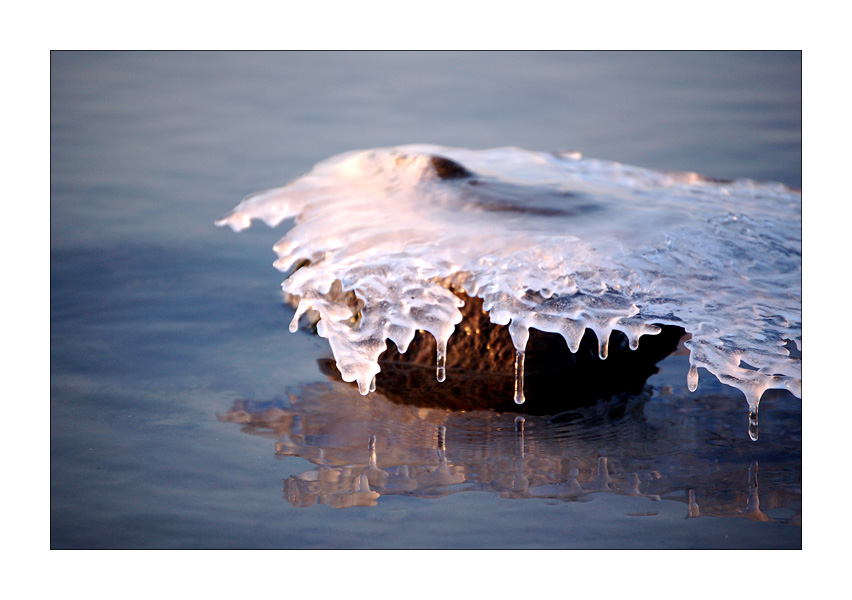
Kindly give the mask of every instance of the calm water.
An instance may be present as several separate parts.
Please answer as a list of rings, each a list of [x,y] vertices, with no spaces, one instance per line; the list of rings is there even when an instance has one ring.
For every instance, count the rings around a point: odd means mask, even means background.
[[[639,395],[568,407],[562,415],[539,416],[479,411],[456,412],[416,406],[379,395],[365,398],[326,372],[327,343],[305,332],[286,332],[292,312],[282,301],[272,246],[285,232],[260,226],[236,236],[211,224],[248,192],[284,184],[327,156],[351,149],[419,142],[478,148],[512,145],[536,150],[577,149],[586,155],[662,170],[693,170],[717,177],[752,177],[801,186],[801,63],[799,54],[556,53],[350,53],[52,53],[51,63],[51,546],[64,548],[801,548],[801,402],[787,393],[767,393],[761,404],[760,440],[747,440],[744,397],[704,375],[697,393],[687,393],[685,355],[667,357]]]

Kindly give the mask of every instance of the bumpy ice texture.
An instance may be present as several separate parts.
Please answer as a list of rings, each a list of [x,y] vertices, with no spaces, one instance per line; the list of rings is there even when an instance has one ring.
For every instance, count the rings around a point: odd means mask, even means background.
[[[538,153],[510,147],[480,151],[425,145],[348,152],[318,163],[311,172],[283,187],[250,195],[218,223],[239,231],[258,218],[273,226],[295,216],[295,226],[275,246],[277,269],[290,273],[282,289],[301,299],[290,329],[295,332],[301,315],[309,308],[319,312],[318,334],[328,339],[344,381],[356,381],[364,395],[374,388],[379,358],[390,338],[403,353],[418,329],[430,332],[437,341],[437,377],[444,380],[443,360],[463,303],[450,288],[481,298],[492,322],[508,326],[516,349],[517,402],[523,402],[523,359],[530,327],[560,334],[575,352],[587,327],[595,332],[605,359],[609,335],[615,328],[625,333],[634,349],[642,336],[659,333],[659,325],[676,325],[691,333],[688,388],[697,388],[699,366],[744,392],[753,416],[765,389],[785,388],[801,398],[801,194],[781,184],[714,180],[692,173],[663,173],[606,161],[583,159],[576,153]],[[341,292],[352,291],[363,304],[358,315],[350,303],[340,302]]]

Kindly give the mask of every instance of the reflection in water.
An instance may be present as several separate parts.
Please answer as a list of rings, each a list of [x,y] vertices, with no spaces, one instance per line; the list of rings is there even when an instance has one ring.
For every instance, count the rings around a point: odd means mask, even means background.
[[[649,388],[641,395],[602,400],[549,417],[479,410],[456,411],[390,402],[380,393],[362,396],[354,386],[333,382],[292,389],[287,400],[269,402],[238,401],[220,420],[242,424],[244,432],[273,439],[276,455],[302,457],[317,467],[284,480],[283,489],[285,499],[297,508],[321,504],[339,508],[376,506],[383,496],[398,495],[435,498],[462,492],[489,492],[508,499],[541,498],[556,501],[590,501],[598,492],[684,502],[684,517],[715,516],[744,516],[750,519],[801,524],[801,458],[796,427],[780,440],[762,439],[758,447],[739,436],[741,413],[728,397],[691,396],[691,409],[684,409],[684,398],[654,395]],[[758,498],[757,462],[767,476]],[[643,516],[658,514],[652,509]]]
[[[689,496],[688,505],[689,509],[688,514],[688,518],[692,518],[700,516],[700,509],[699,505],[695,502],[695,494],[694,490],[690,489],[689,492]]]

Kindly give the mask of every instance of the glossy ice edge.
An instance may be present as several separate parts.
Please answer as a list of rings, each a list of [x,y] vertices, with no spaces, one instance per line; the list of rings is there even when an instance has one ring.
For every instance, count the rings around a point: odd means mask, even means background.
[[[625,332],[633,349],[643,335],[657,334],[660,325],[678,325],[691,334],[689,388],[697,388],[699,366],[745,394],[755,424],[759,401],[765,389],[784,388],[801,398],[801,193],[780,184],[748,180],[720,181],[692,173],[664,173],[607,161],[585,159],[575,152],[540,153],[514,148],[473,150],[426,145],[348,152],[318,163],[312,171],[285,186],[249,196],[216,224],[240,231],[257,218],[272,226],[295,217],[295,225],[275,246],[277,268],[289,274],[282,289],[300,300],[290,331],[309,308],[319,313],[318,334],[328,339],[344,381],[357,381],[362,394],[368,394],[380,369],[378,359],[390,338],[403,353],[419,329],[430,332],[437,341],[437,377],[444,378],[443,360],[454,328],[461,320],[460,301],[453,288],[481,298],[491,321],[508,327],[516,350],[517,401],[523,402],[523,357],[530,328],[561,334],[575,352],[586,328],[594,331],[604,360],[611,331]],[[341,302],[341,295],[352,292],[359,302]]]

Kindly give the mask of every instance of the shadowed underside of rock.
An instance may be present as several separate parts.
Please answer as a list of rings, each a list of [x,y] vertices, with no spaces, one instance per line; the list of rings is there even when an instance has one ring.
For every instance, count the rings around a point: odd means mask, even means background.
[[[577,354],[571,353],[562,336],[532,329],[526,350],[525,371],[525,404],[517,405],[514,401],[514,369],[515,349],[506,326],[494,325],[483,310],[481,300],[457,293],[465,302],[462,321],[449,341],[446,363],[446,381],[438,382],[436,378],[436,342],[429,333],[418,333],[405,354],[400,354],[393,343],[388,342],[388,348],[379,359],[381,371],[376,378],[376,390],[394,402],[454,410],[491,410],[532,414],[556,414],[577,406],[623,394],[635,395],[641,392],[648,377],[658,371],[654,365],[675,350],[685,330],[675,327],[664,327],[658,335],[642,336],[638,350],[630,350],[626,336],[615,330],[610,338],[608,359],[602,360],[598,357],[598,342],[593,332],[587,330]],[[333,360],[325,359],[320,362],[321,370],[330,377],[340,377]]]

